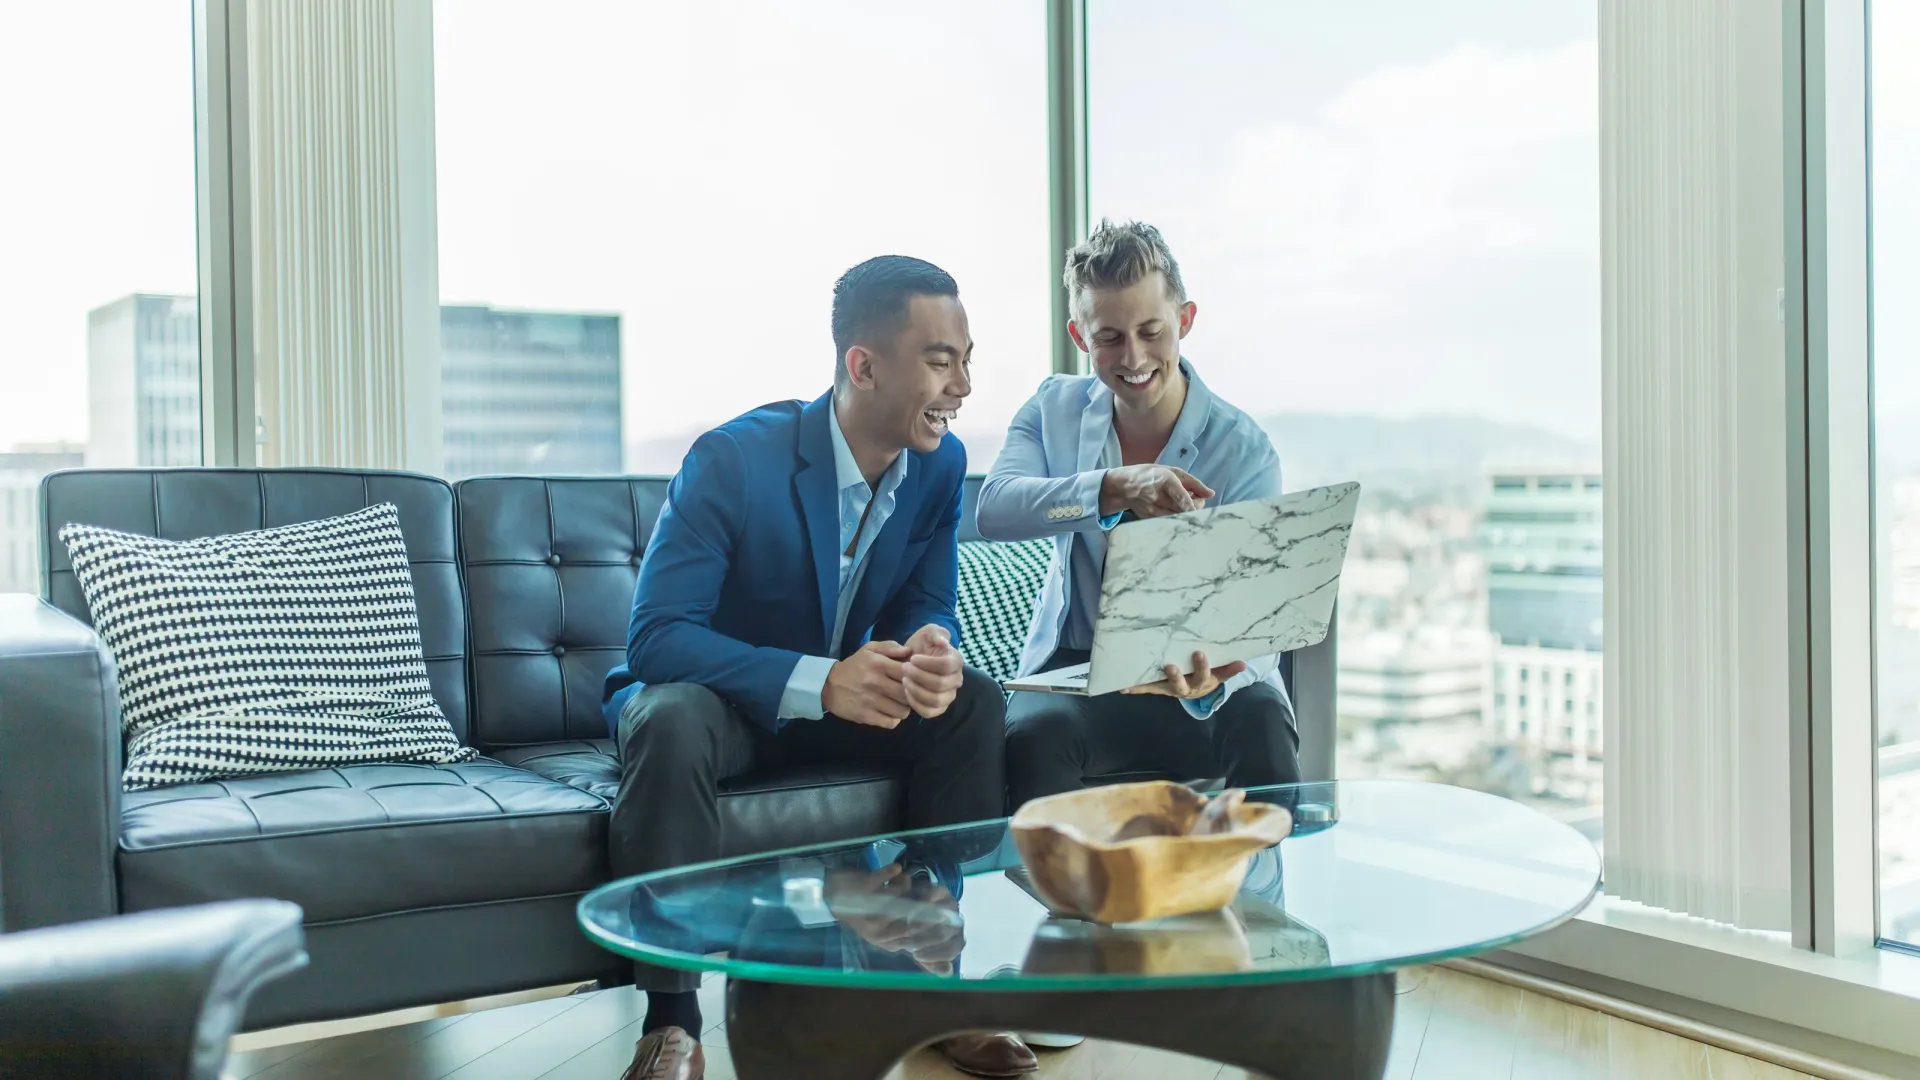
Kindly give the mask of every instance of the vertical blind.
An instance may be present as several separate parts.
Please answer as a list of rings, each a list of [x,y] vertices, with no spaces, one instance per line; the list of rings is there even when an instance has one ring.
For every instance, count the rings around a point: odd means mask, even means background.
[[[431,7],[426,0],[278,0],[249,7],[255,297],[256,380],[262,426],[261,464],[275,466],[308,465],[439,470],[438,288],[434,201]]]
[[[1750,929],[1790,928],[1788,796],[1786,351],[1779,291],[1785,283],[1781,111],[1747,107],[1781,84],[1780,22],[1741,14],[1749,0],[1607,0],[1601,6],[1604,509],[1606,537],[1605,880],[1610,895]]]

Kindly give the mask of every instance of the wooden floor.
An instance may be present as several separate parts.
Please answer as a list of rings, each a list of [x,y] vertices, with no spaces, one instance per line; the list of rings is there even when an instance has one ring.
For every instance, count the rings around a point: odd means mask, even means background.
[[[1505,985],[1438,968],[1402,971],[1388,1077],[1395,1080],[1806,1080],[1799,1073]],[[237,1052],[226,1071],[230,1080],[318,1080],[323,1077],[362,1080],[618,1080],[639,1034],[644,999],[631,987],[555,998],[309,1041]],[[1243,1071],[1156,1050],[1091,1041],[1068,1051],[1041,1051],[1040,1077],[1078,1080],[1242,1080]],[[710,979],[702,988],[709,1080],[731,1080],[719,979]],[[931,1080],[961,1076],[930,1051],[922,1051],[895,1069],[889,1080]],[[255,1035],[241,1045],[261,1043]]]

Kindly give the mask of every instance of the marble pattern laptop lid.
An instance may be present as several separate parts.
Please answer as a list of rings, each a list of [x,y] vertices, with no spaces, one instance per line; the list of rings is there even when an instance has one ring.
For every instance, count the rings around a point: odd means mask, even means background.
[[[1214,666],[1310,646],[1326,636],[1359,497],[1359,484],[1351,482],[1284,495],[1276,499],[1236,503],[1168,517],[1123,523],[1110,534],[1086,692],[1096,694],[1161,680],[1166,663],[1187,671],[1195,650],[1205,651]]]

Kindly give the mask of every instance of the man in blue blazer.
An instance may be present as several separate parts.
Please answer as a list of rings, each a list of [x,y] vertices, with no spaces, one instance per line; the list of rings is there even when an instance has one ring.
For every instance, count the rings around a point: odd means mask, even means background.
[[[1056,549],[1021,658],[1021,675],[1087,661],[1099,602],[1107,532],[1127,516],[1145,518],[1281,494],[1279,460],[1263,430],[1246,415],[1211,392],[1179,349],[1197,314],[1186,295],[1177,264],[1159,232],[1150,225],[1105,223],[1066,257],[1072,340],[1091,357],[1092,376],[1052,376],[1019,411],[977,502],[977,528],[989,540],[1055,537]],[[1087,777],[1125,771],[1158,770],[1186,779],[1225,777],[1235,787],[1298,781],[1298,734],[1276,657],[1213,667],[1197,652],[1188,671],[1169,664],[1164,681],[1116,695],[1093,698],[1018,692],[1008,706],[1007,769],[1011,804],[1082,787]]]
[[[888,255],[851,268],[835,285],[831,325],[837,356],[833,390],[807,405],[792,400],[758,408],[699,437],[672,482],[638,574],[625,663],[608,674],[603,706],[621,755],[622,778],[608,828],[612,868],[621,877],[722,857],[718,794],[722,781],[779,762],[883,760],[905,767],[907,826],[928,827],[998,817],[1004,800],[1004,701],[994,681],[961,665],[956,611],[957,537],[966,452],[947,426],[970,391],[971,335],[953,278],[922,260]],[[650,994],[645,1031],[631,1075],[680,1079],[700,1076],[697,975],[637,965],[636,982]],[[974,1040],[969,1049],[992,1063],[1032,1063],[1024,1045]]]

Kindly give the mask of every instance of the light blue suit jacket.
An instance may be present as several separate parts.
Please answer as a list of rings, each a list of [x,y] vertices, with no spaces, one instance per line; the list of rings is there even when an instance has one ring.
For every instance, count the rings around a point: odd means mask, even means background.
[[[1020,662],[1020,675],[1037,673],[1057,649],[1071,603],[1098,605],[1098,596],[1071,597],[1071,544],[1075,534],[1086,538],[1097,557],[1104,557],[1106,535],[1099,522],[1100,487],[1104,472],[1098,465],[1113,423],[1114,394],[1096,377],[1055,375],[1046,380],[1014,418],[1005,443],[978,495],[976,528],[987,540],[1016,541],[1052,535],[1056,544],[1048,576],[1037,605]],[[1179,363],[1188,378],[1188,395],[1167,444],[1157,461],[1189,472],[1217,493],[1210,505],[1275,497],[1281,493],[1280,461],[1264,431],[1250,417],[1210,392],[1184,357]],[[1248,662],[1248,670],[1226,681],[1226,694],[1256,682],[1268,682],[1285,695],[1275,655]]]

